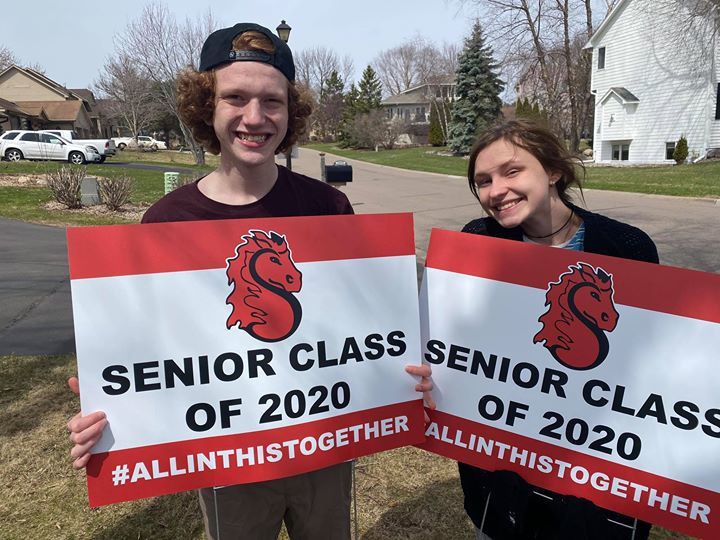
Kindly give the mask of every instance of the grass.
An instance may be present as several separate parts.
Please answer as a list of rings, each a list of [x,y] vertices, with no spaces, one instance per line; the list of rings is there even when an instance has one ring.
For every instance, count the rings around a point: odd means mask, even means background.
[[[676,166],[624,167],[588,166],[586,172],[585,188],[618,191],[676,196],[720,198],[720,161],[715,160],[692,165]],[[447,149],[422,147],[379,151],[343,149],[331,144],[310,144],[308,148],[362,161],[407,169],[462,176],[466,176],[468,160],[462,158],[437,155]]]
[[[91,510],[88,506],[84,473],[72,471],[68,454],[70,446],[65,426],[67,421],[79,408],[79,401],[66,386],[66,379],[76,372],[74,357],[0,356],[0,520],[3,539],[76,539],[113,540],[118,538],[147,539],[204,539],[200,509],[195,494],[190,492],[113,505]],[[472,526],[463,509],[463,501],[455,462],[412,448],[405,448],[359,459],[356,466],[358,522],[359,536],[365,540],[406,539],[474,539]],[[659,528],[653,528],[651,539],[683,539],[687,537]],[[288,539],[284,531],[280,538]]]
[[[55,225],[98,225],[133,222],[137,219],[127,217],[123,212],[102,214],[79,213],[60,210],[56,211],[47,210],[42,206],[53,199],[48,188],[42,187],[0,187],[0,216],[25,221]],[[162,171],[135,169],[116,166],[102,165],[90,165],[87,170],[89,175],[108,177],[129,176],[134,179],[134,190],[131,203],[138,205],[150,205],[164,195],[164,180]],[[62,165],[57,163],[21,161],[16,163],[0,162],[0,175],[13,175],[44,174]],[[184,174],[197,175],[213,170],[211,166],[207,165],[200,167],[188,165],[189,172]],[[147,153],[125,151],[133,158],[147,154],[160,159],[165,152]],[[162,164],[161,160],[153,163]]]
[[[195,161],[192,152],[181,152],[169,150],[151,152],[128,149],[117,152],[115,156],[109,158],[109,162],[126,162],[171,165],[177,166],[180,165],[194,167]],[[207,153],[205,155],[206,165],[213,168],[217,166],[219,160],[218,156]]]
[[[588,167],[585,188],[678,196],[720,198],[720,161],[710,161],[694,165],[650,167]],[[0,187],[0,217],[54,225],[96,225],[137,222],[137,217],[124,212],[97,214],[82,212],[50,211],[43,206],[52,199],[49,192],[45,187],[29,188]],[[341,156],[393,167],[462,176],[466,175],[467,159],[437,154],[444,149],[416,148],[375,151],[343,149],[331,144],[313,144],[306,147]],[[137,169],[115,165],[89,165],[88,174],[110,177],[129,175],[135,180],[135,190],[131,202],[136,205],[148,206],[164,195],[163,171]],[[189,170],[183,174],[198,175],[210,171],[217,163],[217,156],[206,154],[207,164],[202,167],[195,166],[191,154],[171,151],[145,152],[126,150],[110,159],[118,163],[146,163],[170,168],[180,166]],[[55,162],[0,162],[0,175],[42,174],[61,165]]]
[[[417,147],[378,151],[345,149],[332,144],[310,144],[305,147],[319,151],[367,162],[406,169],[430,172],[451,175],[466,176],[468,160],[462,158],[440,155],[436,152],[447,152],[446,148]]]

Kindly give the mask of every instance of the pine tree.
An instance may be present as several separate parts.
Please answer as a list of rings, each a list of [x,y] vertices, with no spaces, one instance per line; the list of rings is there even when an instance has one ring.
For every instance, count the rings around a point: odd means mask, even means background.
[[[354,146],[355,141],[352,140],[351,132],[350,128],[354,122],[359,93],[357,88],[353,82],[344,97],[344,109],[340,126],[339,139],[342,147],[349,147]]]
[[[367,113],[373,110],[380,108],[380,104],[382,99],[382,85],[376,73],[369,64],[363,72],[362,77],[358,85],[358,93],[355,105],[355,113]]]
[[[679,165],[684,164],[689,154],[688,144],[685,136],[682,134],[680,138],[677,142],[673,154],[673,159],[677,162],[675,163]]]
[[[343,121],[345,105],[345,97],[343,93],[344,88],[344,84],[337,72],[333,70],[321,88],[320,97],[316,115],[320,136],[323,141],[327,138],[335,139]]]
[[[445,142],[438,112],[438,105],[436,102],[432,102],[430,108],[430,123],[428,135],[428,143],[433,146],[442,146]]]
[[[465,41],[464,48],[458,59],[458,68],[456,74],[456,92],[457,98],[453,106],[453,114],[448,136],[450,149],[456,154],[466,154],[474,142],[478,133],[484,130],[499,117],[502,103],[498,95],[504,90],[504,84],[495,73],[497,67],[492,56],[492,48],[486,44],[479,21],[475,21],[470,35]]]

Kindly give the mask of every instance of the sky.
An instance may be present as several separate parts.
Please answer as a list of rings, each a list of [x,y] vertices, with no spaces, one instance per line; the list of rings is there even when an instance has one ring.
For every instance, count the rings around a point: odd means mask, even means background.
[[[434,43],[453,42],[460,44],[469,32],[476,12],[472,5],[455,0],[361,0],[353,3],[340,0],[234,0],[174,0],[166,2],[179,21],[202,16],[209,7],[220,27],[231,26],[238,22],[255,22],[274,30],[283,18],[292,27],[289,44],[294,52],[320,45],[333,49],[341,58],[348,54],[354,61],[356,79],[378,53],[419,35]],[[0,32],[0,45],[9,48],[23,65],[38,65],[43,67],[47,76],[68,88],[88,88],[94,83],[107,59],[114,54],[113,36],[122,32],[130,21],[136,19],[149,0],[116,0],[112,2],[77,0],[62,2],[46,0],[26,0],[13,3],[12,9],[3,10]]]

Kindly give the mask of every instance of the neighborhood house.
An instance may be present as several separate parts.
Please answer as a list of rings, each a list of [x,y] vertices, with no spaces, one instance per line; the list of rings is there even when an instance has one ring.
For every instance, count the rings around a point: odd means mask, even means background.
[[[35,70],[12,65],[0,73],[0,132],[16,129],[28,129],[33,130],[54,129],[75,131],[82,138],[106,135],[102,120],[92,92],[86,89],[68,89]]]
[[[621,0],[608,15],[586,46],[593,49],[591,91],[595,97],[595,111],[593,149],[595,161],[599,163],[671,163],[676,143],[682,135],[687,139],[690,160],[694,161],[720,150],[720,56],[716,33],[712,31],[713,21],[691,18],[687,10],[694,0],[684,3],[674,3],[674,9],[669,9],[669,3],[646,0]]]

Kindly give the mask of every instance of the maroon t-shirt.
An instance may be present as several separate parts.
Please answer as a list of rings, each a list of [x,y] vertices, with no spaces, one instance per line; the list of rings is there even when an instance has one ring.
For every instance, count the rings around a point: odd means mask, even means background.
[[[283,167],[278,167],[278,178],[272,189],[262,199],[246,205],[229,205],[212,200],[201,193],[196,182],[181,187],[164,196],[147,210],[142,219],[142,223],[251,218],[354,214],[353,209],[346,195],[330,185],[300,174],[290,171]]]

